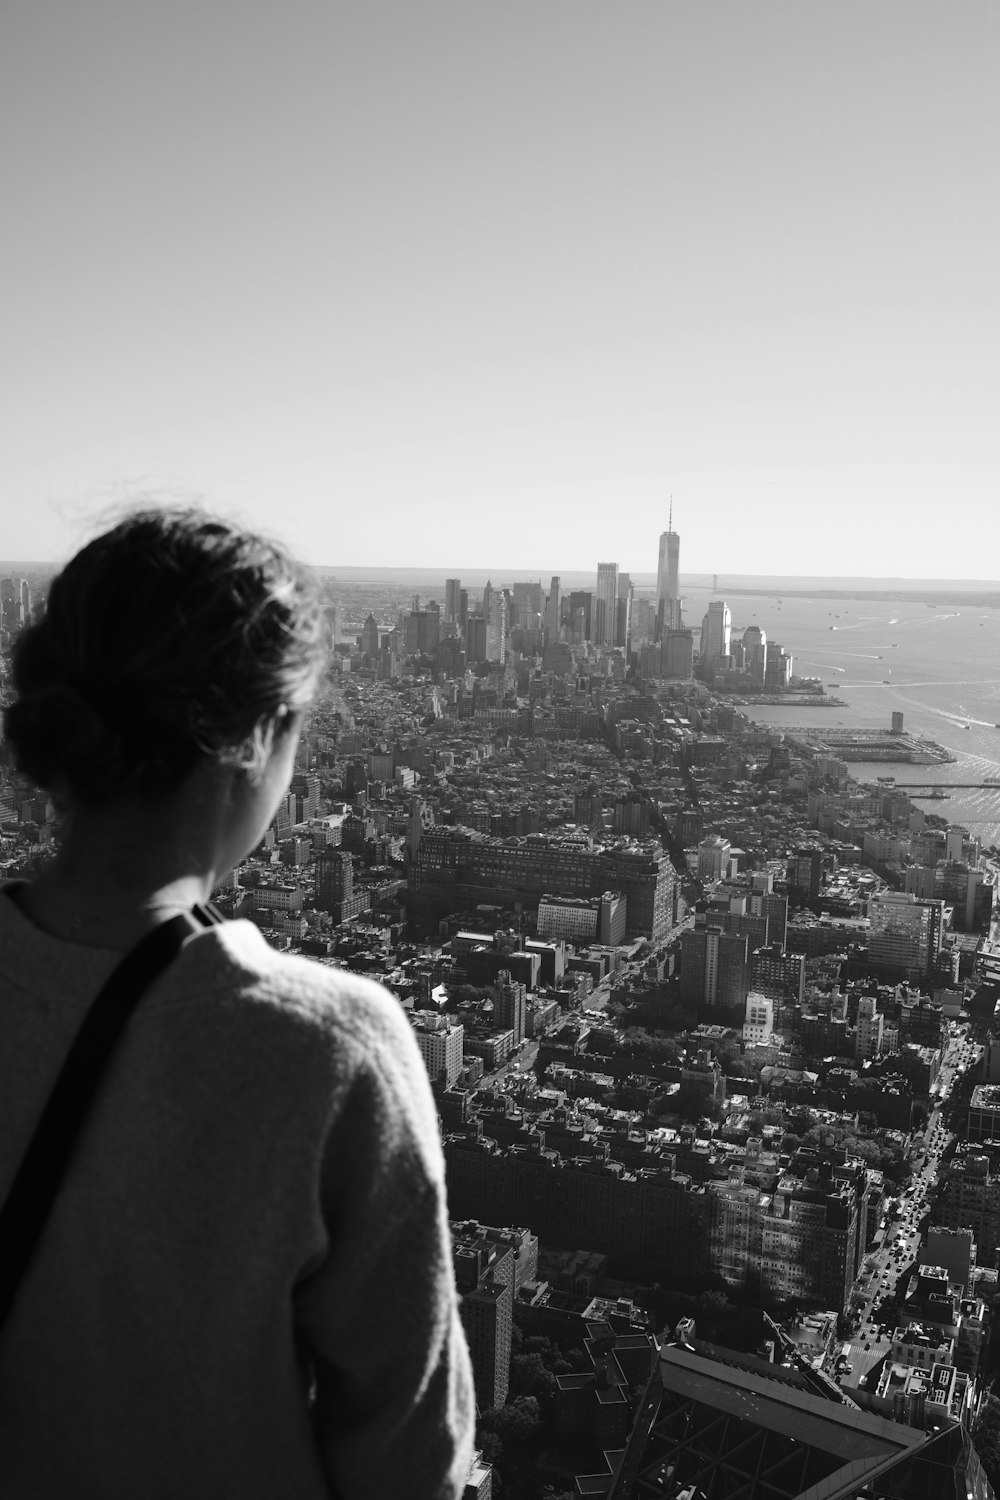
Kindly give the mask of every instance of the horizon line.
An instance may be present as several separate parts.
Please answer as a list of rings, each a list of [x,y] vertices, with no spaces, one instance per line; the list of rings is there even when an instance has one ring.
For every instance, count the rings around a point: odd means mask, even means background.
[[[761,579],[771,583],[832,583],[865,585],[981,588],[1000,589],[1000,579],[882,574],[738,572],[716,568],[693,570],[680,574],[681,585],[721,587]],[[433,574],[442,578],[481,574],[502,576],[513,573],[542,582],[551,577],[596,575],[596,566],[555,568],[519,565],[465,565],[325,562],[305,564],[320,573],[371,573],[400,575]],[[19,569],[60,569],[68,559],[0,559],[0,571]],[[618,567],[633,580],[648,579],[655,588],[657,576],[656,569],[639,571]]]

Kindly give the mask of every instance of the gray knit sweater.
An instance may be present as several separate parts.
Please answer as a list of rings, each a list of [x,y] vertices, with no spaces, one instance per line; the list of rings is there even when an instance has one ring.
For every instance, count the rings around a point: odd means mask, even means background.
[[[272,951],[252,925],[240,920],[194,937],[143,1000],[116,1052],[48,1228],[0,1340],[0,1494],[7,1500],[72,1496],[76,1500],[312,1500],[460,1496],[470,1460],[474,1399],[467,1351],[457,1313],[446,1216],[442,1159],[428,1077],[398,1004],[375,984]],[[95,993],[121,956],[48,937],[0,895],[0,1193],[5,1196],[72,1036]],[[318,1390],[311,1414],[305,1394],[310,1377]]]

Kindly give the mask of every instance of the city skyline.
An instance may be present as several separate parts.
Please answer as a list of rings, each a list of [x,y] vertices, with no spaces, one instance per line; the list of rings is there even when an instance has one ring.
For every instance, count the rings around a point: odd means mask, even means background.
[[[322,6],[315,0],[241,6],[240,26],[187,0],[151,10],[92,0],[47,26],[44,11],[19,6],[4,18],[0,98],[6,228],[0,493],[12,555],[63,558],[123,495],[202,496],[210,507],[280,532],[310,563],[512,569],[529,552],[538,571],[584,572],[605,555],[636,579],[657,566],[648,544],[666,528],[671,494],[689,573],[795,575],[927,577],[965,581],[997,535],[1000,204],[987,190],[1000,137],[1000,105],[994,85],[1000,18],[984,5],[955,14],[928,0],[802,8],[788,0],[760,0],[752,7],[569,4]]]

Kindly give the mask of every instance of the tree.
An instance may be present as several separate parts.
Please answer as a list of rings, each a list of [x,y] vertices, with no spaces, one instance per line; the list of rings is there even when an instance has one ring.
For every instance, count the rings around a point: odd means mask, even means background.
[[[996,1489],[1000,1480],[1000,1400],[989,1395],[972,1430],[972,1439],[991,1485]]]
[[[556,1389],[556,1377],[547,1366],[542,1354],[538,1352],[515,1354],[510,1361],[510,1388],[512,1394],[536,1397],[543,1399],[551,1399]]]
[[[725,1070],[728,1077],[756,1081],[759,1077],[759,1069],[743,1057],[734,1055],[725,1060]]]
[[[482,1414],[479,1422],[484,1432],[496,1434],[505,1448],[525,1448],[540,1427],[541,1419],[538,1400],[531,1396],[520,1396],[503,1406],[491,1408]]]
[[[495,1466],[501,1463],[503,1455],[503,1445],[498,1435],[492,1431],[482,1429],[477,1434],[476,1442],[484,1460],[488,1463]]]

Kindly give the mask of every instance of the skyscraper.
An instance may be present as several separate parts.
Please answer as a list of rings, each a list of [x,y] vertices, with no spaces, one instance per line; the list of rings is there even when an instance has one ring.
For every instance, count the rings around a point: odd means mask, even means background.
[[[745,1007],[749,986],[749,967],[748,940],[746,936],[726,932],[716,927],[685,931],[681,938],[681,999],[698,1005],[721,1006],[726,1008]]]
[[[570,639],[577,644],[595,639],[594,626],[595,614],[594,607],[594,596],[590,591],[578,590],[570,592],[568,600]]]
[[[655,623],[655,603],[645,598],[634,599],[632,612],[631,631],[631,645],[634,650],[654,639]]]
[[[445,579],[445,619],[452,621],[458,621],[460,616],[461,580],[457,579]]]
[[[505,662],[507,637],[509,628],[509,617],[510,597],[507,590],[495,590],[491,596],[490,613],[487,619],[487,659],[491,661]]]
[[[540,580],[532,582],[514,582],[511,591],[513,607],[511,611],[510,626],[536,628],[542,609],[542,595]]]
[[[514,1035],[514,1045],[518,1046],[525,1037],[526,1011],[526,985],[514,981],[508,971],[501,970],[494,985],[493,997],[495,1022],[498,1028],[512,1031]]]
[[[29,623],[30,605],[30,590],[26,580],[12,576],[0,579],[0,627],[7,632],[16,633],[23,624]],[[28,610],[25,610],[25,596],[27,596]]]
[[[501,1242],[487,1240],[479,1225],[456,1223],[453,1227],[454,1276],[461,1295],[461,1318],[467,1337],[473,1368],[477,1404],[481,1410],[502,1405],[507,1397],[512,1340],[512,1311],[514,1296],[515,1260],[513,1249]]]
[[[681,628],[679,585],[679,536],[672,528],[672,500],[668,528],[660,537],[657,578],[657,638],[666,630]]]
[[[742,642],[745,670],[749,672],[755,684],[763,687],[767,669],[768,651],[766,633],[760,626],[750,625],[743,633]]]
[[[731,613],[724,599],[710,602],[708,611],[703,620],[700,652],[701,662],[706,665],[721,657],[729,657],[731,648]]]
[[[360,640],[360,648],[363,653],[371,657],[378,657],[380,643],[378,625],[373,613],[369,612],[364,624]]]
[[[546,602],[544,618],[544,644],[547,646],[558,641],[560,624],[560,576],[552,575],[549,592]]]
[[[631,648],[632,629],[633,587],[629,575],[623,572],[618,575],[614,645],[624,647],[628,652]]]
[[[594,636],[596,644],[609,646],[614,644],[616,619],[618,563],[599,563],[597,570],[597,583],[595,599],[596,613]]]

